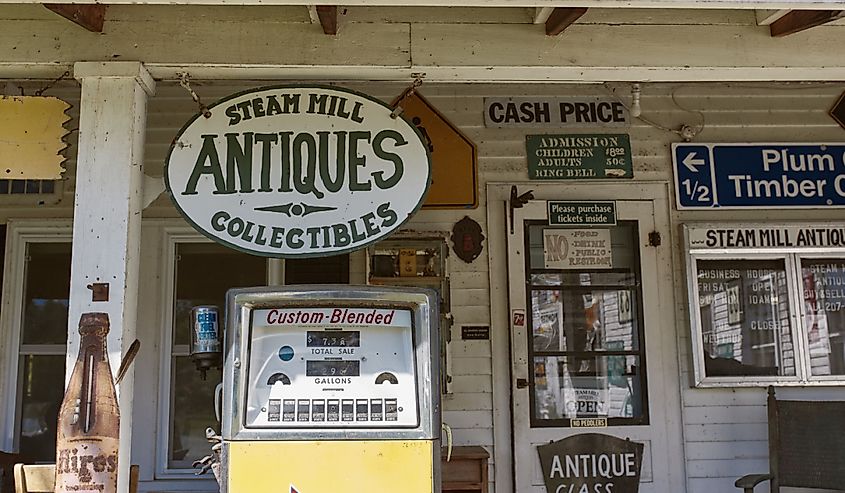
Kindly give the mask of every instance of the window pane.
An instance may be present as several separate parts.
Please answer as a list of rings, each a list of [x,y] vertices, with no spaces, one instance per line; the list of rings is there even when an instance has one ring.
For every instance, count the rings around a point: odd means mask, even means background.
[[[533,349],[538,352],[549,351],[635,351],[639,349],[636,307],[634,291],[629,289],[565,290],[547,290],[532,290],[532,311]]]
[[[71,250],[71,243],[29,243],[27,251],[25,289],[22,344],[66,344],[68,325],[68,304],[70,280]]]
[[[820,259],[812,260],[802,259],[802,267],[804,310],[803,327],[807,334],[812,375],[845,375],[845,312],[845,259]]]
[[[173,377],[171,392],[171,400],[173,404],[168,461],[168,468],[192,468],[192,462],[211,453],[211,444],[206,440],[205,429],[210,426],[219,431],[214,410],[214,389],[222,379],[222,372],[218,369],[209,370],[206,379],[202,379],[189,356],[172,358]]]
[[[225,309],[225,294],[228,289],[239,287],[260,286],[266,284],[266,258],[241,253],[212,243],[186,243],[177,245],[176,284],[176,298],[174,306],[174,345],[185,347],[190,344],[190,312],[193,307],[199,305],[218,305],[222,317]],[[219,370],[210,370],[204,381],[190,358],[183,353],[172,358],[171,399],[168,462],[168,468],[191,468],[192,462],[210,453],[210,446],[205,437],[205,429],[210,426],[217,427],[213,406],[213,392],[222,375]]]
[[[40,461],[55,461],[57,415],[64,394],[65,354],[44,356],[26,355],[21,357],[19,373],[20,377],[19,385],[20,413],[19,434],[20,452],[29,458]]]
[[[584,358],[571,356],[541,357],[534,357],[534,406],[533,419],[542,421],[577,418],[601,417],[614,418],[643,418],[643,395],[639,387],[640,375],[639,356],[615,356],[597,355]],[[556,423],[544,423],[551,426]]]
[[[215,244],[195,243],[177,245],[176,288],[176,300],[174,318],[175,345],[190,345],[190,312],[193,307],[199,305],[217,305],[223,315],[226,291],[232,288],[266,285],[266,258],[249,255]]]
[[[705,361],[706,376],[795,376],[795,359],[789,320],[790,315],[786,274],[783,260],[734,260],[730,261],[698,260],[697,265],[697,280],[699,295],[699,309]]]

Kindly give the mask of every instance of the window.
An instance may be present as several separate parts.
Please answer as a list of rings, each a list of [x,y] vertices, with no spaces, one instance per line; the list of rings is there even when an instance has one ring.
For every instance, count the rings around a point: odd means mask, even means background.
[[[811,225],[690,225],[685,227],[692,335],[697,386],[759,385],[782,384],[804,385],[816,383],[845,384],[845,243],[845,229],[823,224]]]
[[[9,223],[9,254],[4,267],[5,295],[9,297],[3,315],[3,326],[11,329],[2,333],[8,347],[13,348],[4,368],[6,389],[3,394],[6,416],[3,446],[6,450],[17,450],[32,460],[48,462],[55,460],[55,444],[57,415],[64,393],[71,257],[70,229],[64,226],[24,225],[20,223]]]
[[[160,410],[159,456],[156,474],[158,478],[177,477],[194,477],[192,462],[210,454],[210,445],[205,436],[206,428],[211,427],[220,432],[214,409],[214,390],[223,377],[219,368],[208,371],[204,380],[190,357],[190,314],[193,307],[199,305],[215,305],[220,308],[221,324],[225,325],[223,318],[226,292],[231,288],[267,285],[274,280],[281,284],[318,284],[349,283],[349,255],[321,258],[296,259],[283,261],[245,254],[208,241],[194,233],[183,234],[184,229],[172,229],[165,233],[169,251],[166,276],[168,285],[163,294],[169,307],[167,318],[168,329],[164,349],[166,367],[162,377],[162,404]]]
[[[641,288],[637,222],[621,221],[619,225],[609,228],[571,229],[550,228],[546,223],[527,224],[528,259],[528,299],[529,355],[533,370],[529,373],[531,394],[531,427],[566,427],[581,419],[605,418],[609,426],[649,424],[645,363],[644,331],[641,309]],[[552,252],[556,246],[580,242],[579,235],[595,235],[590,243],[596,247],[590,253],[596,261],[573,267],[557,260]]]
[[[209,454],[210,446],[205,437],[205,429],[210,426],[219,431],[214,409],[214,389],[222,379],[222,372],[218,369],[208,371],[204,380],[190,357],[190,321],[191,309],[198,305],[217,305],[220,309],[221,319],[225,309],[225,294],[229,288],[266,285],[266,259],[241,253],[213,243],[180,243],[176,245],[175,270],[175,295],[173,309],[172,342],[170,364],[171,372],[170,403],[167,456],[167,469],[190,469],[192,462]]]

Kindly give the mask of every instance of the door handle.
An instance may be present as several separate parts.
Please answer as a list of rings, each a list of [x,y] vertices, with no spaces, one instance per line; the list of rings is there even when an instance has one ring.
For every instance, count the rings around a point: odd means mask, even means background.
[[[521,389],[526,388],[529,386],[528,380],[524,378],[517,378],[516,381],[516,385],[517,389]]]

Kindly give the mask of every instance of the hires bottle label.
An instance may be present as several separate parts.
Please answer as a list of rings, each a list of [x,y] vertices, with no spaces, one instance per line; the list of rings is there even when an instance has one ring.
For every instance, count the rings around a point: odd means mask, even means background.
[[[104,443],[94,443],[76,444],[58,451],[56,470],[56,492],[94,492],[99,493],[115,491],[117,480],[118,455],[117,451],[118,443],[110,440]]]

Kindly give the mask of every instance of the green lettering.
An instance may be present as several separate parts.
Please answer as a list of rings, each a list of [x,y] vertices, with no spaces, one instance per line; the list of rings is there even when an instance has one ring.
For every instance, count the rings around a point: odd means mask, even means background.
[[[199,153],[194,167],[182,195],[192,195],[197,194],[197,186],[199,178],[205,174],[210,174],[214,177],[215,189],[214,194],[222,194],[227,193],[225,179],[221,168],[219,156],[216,147],[214,139],[219,136],[209,134],[207,135],[202,135],[203,143]]]
[[[227,141],[227,193],[234,193],[236,189],[236,170],[240,185],[239,191],[243,193],[254,192],[251,182],[252,176],[252,162],[253,132],[245,132],[243,135],[243,147],[238,140],[239,134],[235,133],[229,133],[225,134]]]
[[[349,133],[349,187],[350,191],[367,191],[373,189],[369,180],[363,183],[358,181],[358,168],[366,164],[366,158],[358,155],[358,141],[363,140],[370,141],[371,133],[367,131],[354,131]]]
[[[404,170],[403,162],[400,156],[392,152],[385,151],[382,146],[384,139],[393,139],[395,147],[400,147],[409,143],[404,139],[400,133],[393,130],[382,130],[377,134],[373,140],[373,149],[375,154],[380,158],[393,163],[394,169],[394,173],[389,179],[383,179],[384,172],[380,171],[373,173],[373,180],[378,187],[382,189],[388,189],[393,187],[401,180]]]

